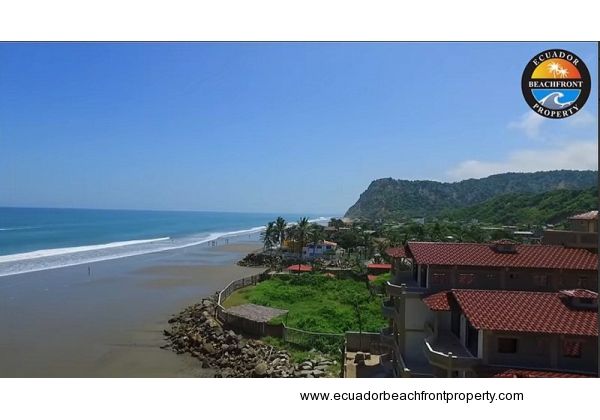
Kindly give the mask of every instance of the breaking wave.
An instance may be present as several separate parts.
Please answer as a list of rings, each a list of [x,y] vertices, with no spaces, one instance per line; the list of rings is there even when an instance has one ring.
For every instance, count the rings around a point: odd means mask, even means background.
[[[159,238],[135,240],[62,248],[47,249],[0,256],[0,277],[5,276],[90,263],[166,251],[189,247],[236,236],[257,234],[264,230],[263,226],[248,229],[224,232],[216,232],[177,238],[163,237]],[[324,217],[311,220],[311,222],[321,223],[329,219]]]

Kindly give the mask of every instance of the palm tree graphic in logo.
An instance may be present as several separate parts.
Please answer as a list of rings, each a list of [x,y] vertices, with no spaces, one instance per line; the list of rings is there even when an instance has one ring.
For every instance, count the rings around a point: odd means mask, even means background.
[[[567,69],[563,67],[559,64],[559,63],[552,61],[548,63],[548,67],[549,71],[553,76],[555,78],[567,78],[569,73]]]

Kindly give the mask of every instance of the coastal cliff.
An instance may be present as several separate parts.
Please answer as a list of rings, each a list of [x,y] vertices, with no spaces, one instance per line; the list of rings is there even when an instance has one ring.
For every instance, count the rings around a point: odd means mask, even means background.
[[[471,179],[450,183],[424,180],[420,181],[398,180],[387,178],[374,180],[360,196],[357,202],[346,211],[345,217],[373,219],[398,219],[410,217],[436,216],[453,209],[458,209],[481,203],[494,197],[505,194],[523,193],[536,194],[560,189],[577,190],[595,187],[598,181],[598,171],[557,170],[531,173],[509,173],[494,175],[479,179]]]

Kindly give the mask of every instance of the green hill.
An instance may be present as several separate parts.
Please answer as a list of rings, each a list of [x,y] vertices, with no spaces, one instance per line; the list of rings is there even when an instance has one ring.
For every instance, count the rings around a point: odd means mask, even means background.
[[[433,181],[411,181],[388,178],[373,181],[361,195],[356,203],[347,211],[345,216],[353,218],[396,220],[406,218],[424,216],[429,217],[438,216],[448,211],[473,206],[500,195],[511,194],[536,194],[557,190],[578,190],[597,187],[598,177],[597,171],[558,170],[532,173],[509,173],[494,175],[480,179],[472,179],[451,183],[445,183]]]
[[[584,190],[558,190],[537,194],[530,194],[522,193],[501,195],[479,204],[461,209],[442,212],[439,216],[453,220],[462,220],[466,221],[474,219],[484,222],[509,225],[522,224],[540,225],[549,223],[554,224],[562,222],[569,216],[598,208],[598,188],[592,188]]]

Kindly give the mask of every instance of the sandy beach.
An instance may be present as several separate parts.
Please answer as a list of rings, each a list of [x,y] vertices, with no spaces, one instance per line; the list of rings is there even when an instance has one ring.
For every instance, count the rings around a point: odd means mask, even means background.
[[[0,280],[0,377],[211,377],[213,372],[200,368],[198,361],[186,355],[179,355],[159,347],[165,343],[162,333],[170,317],[188,305],[214,293],[235,279],[258,273],[261,269],[236,266],[235,262],[248,252],[261,248],[256,237],[240,240],[231,240],[221,246],[212,247],[206,244],[175,250],[94,263],[89,265],[81,265],[3,277]]]

